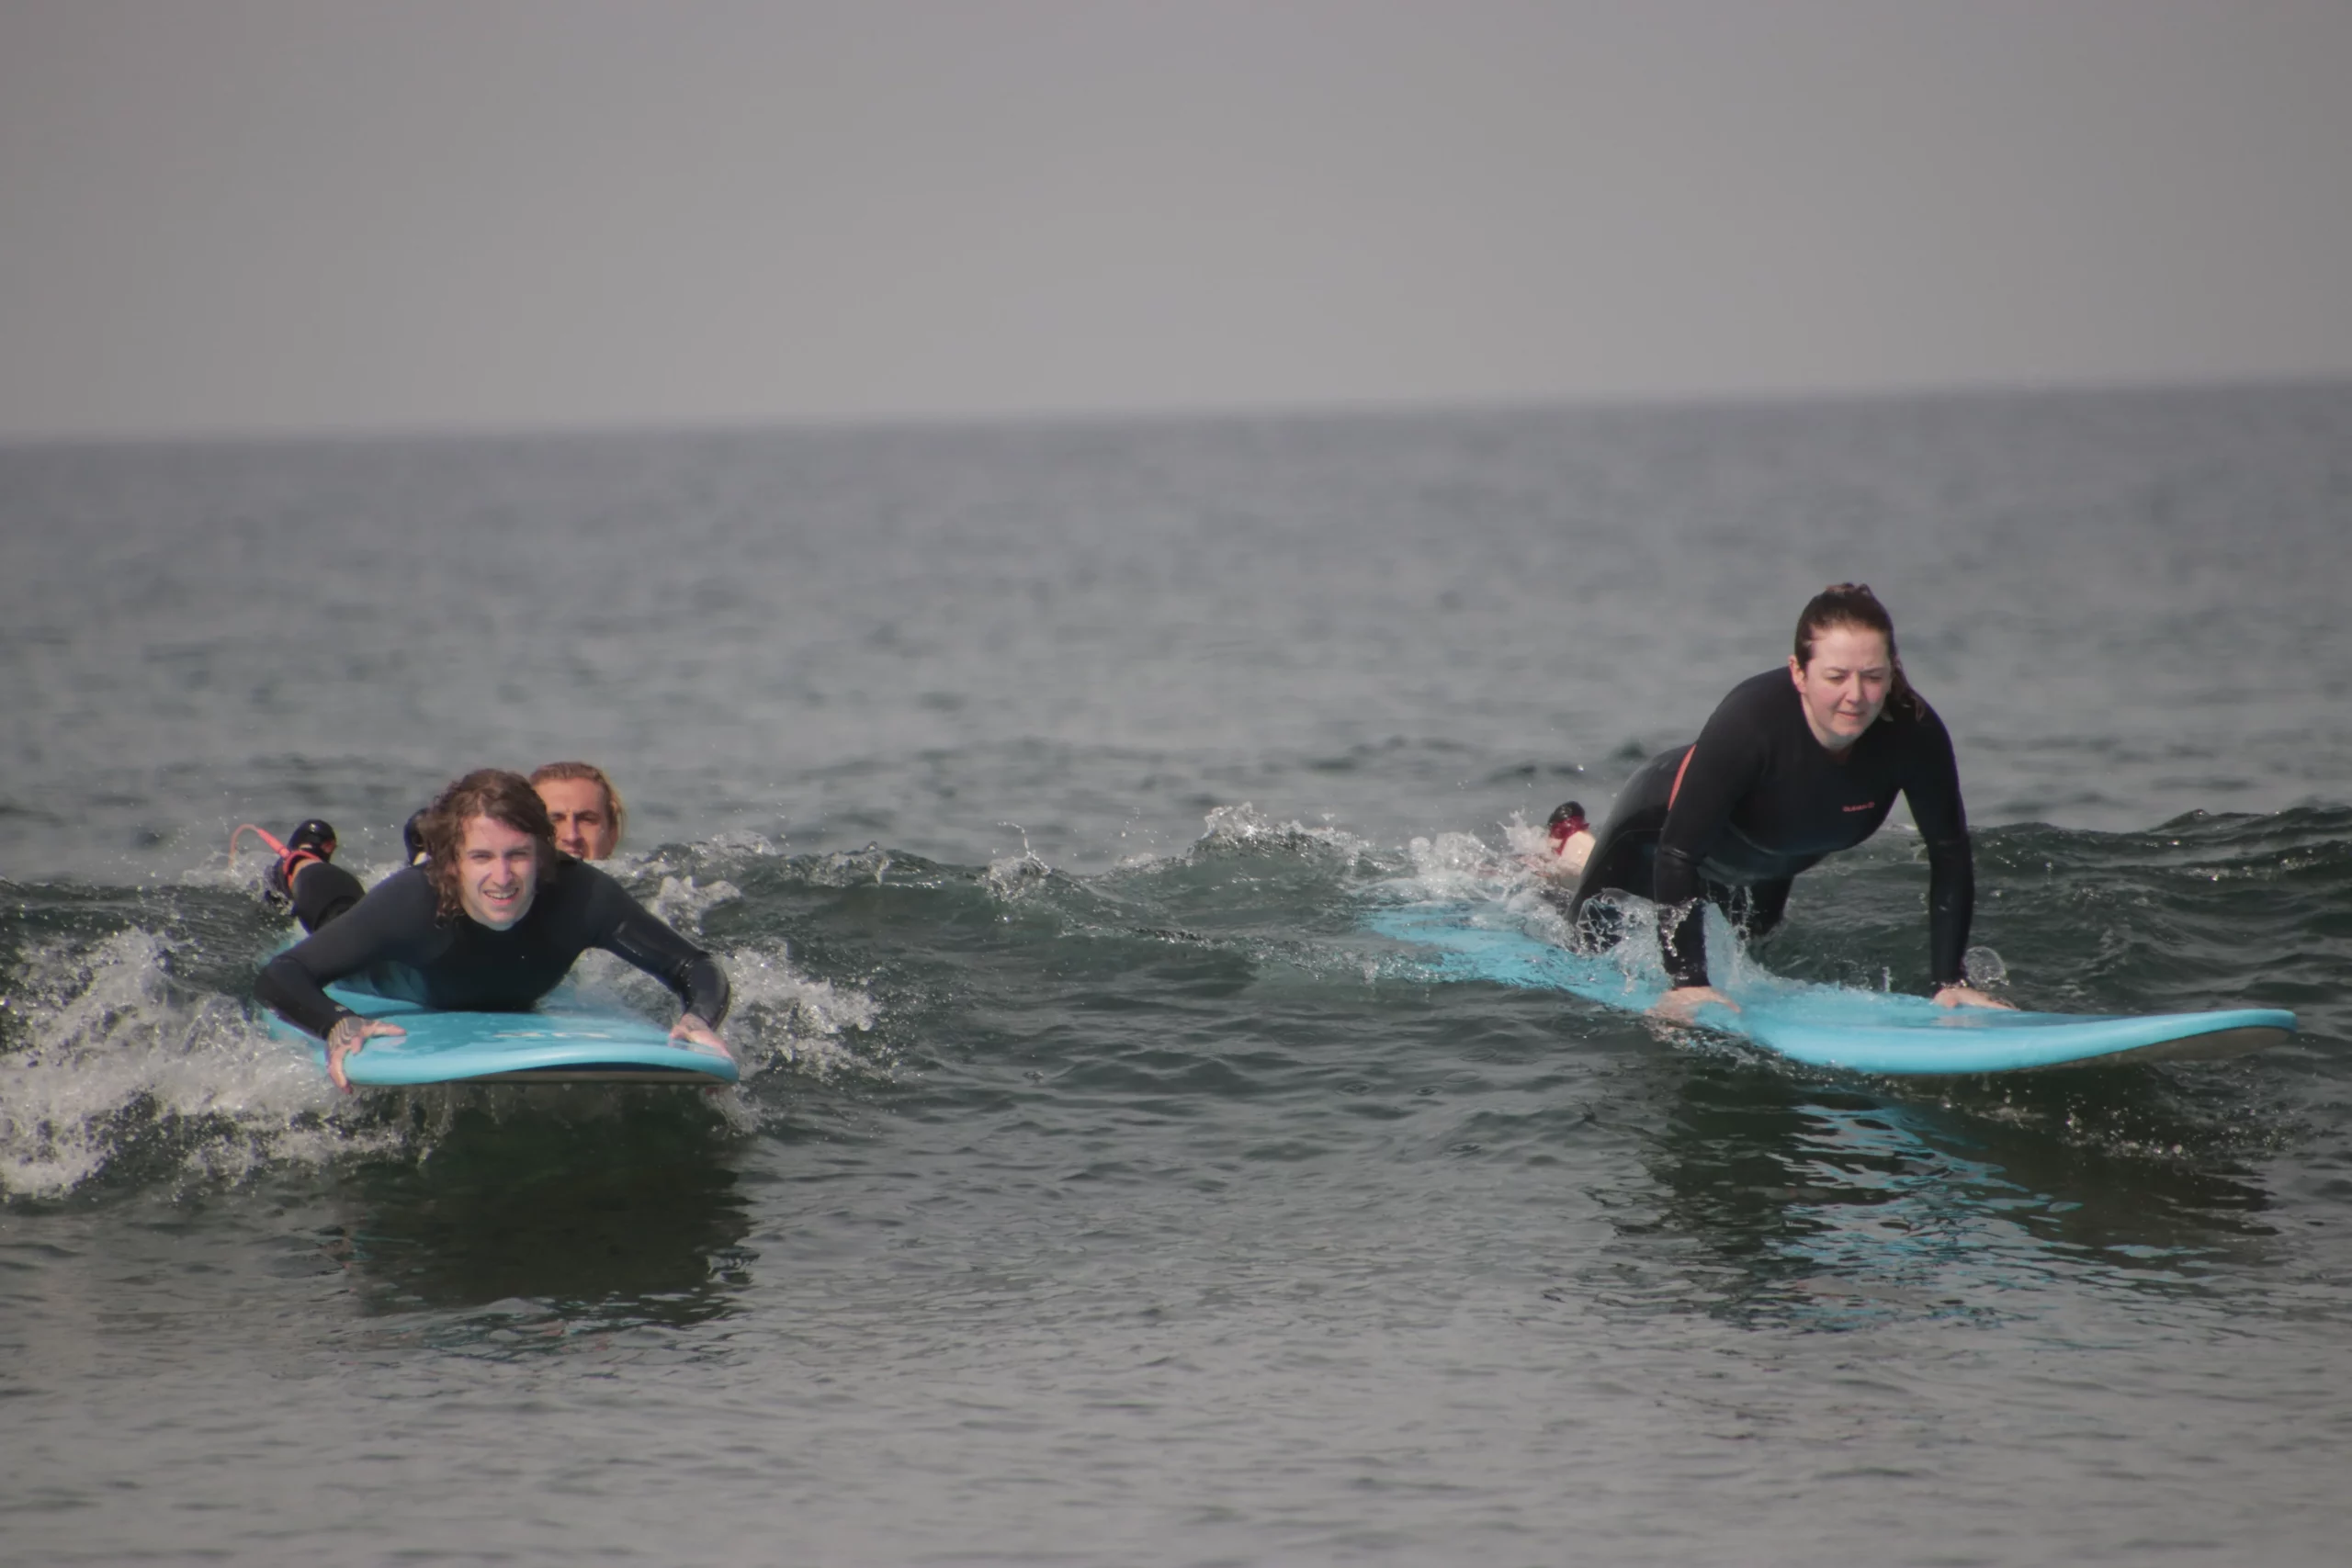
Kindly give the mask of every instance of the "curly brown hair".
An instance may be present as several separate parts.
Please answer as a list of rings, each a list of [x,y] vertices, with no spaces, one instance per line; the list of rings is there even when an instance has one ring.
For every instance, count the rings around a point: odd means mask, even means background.
[[[1925,704],[1909,684],[1899,655],[1890,614],[1867,584],[1848,582],[1829,585],[1807,602],[1797,624],[1793,642],[1794,656],[1800,668],[1809,668],[1820,634],[1837,626],[1878,632],[1885,637],[1893,673],[1885,707],[1920,716],[1926,713]]]
[[[529,780],[517,773],[497,768],[472,771],[447,786],[424,812],[419,833],[428,857],[426,874],[437,895],[437,915],[446,921],[461,913],[459,860],[468,822],[483,816],[536,840],[537,883],[543,887],[552,877],[558,862],[552,822]]]
[[[612,850],[617,852],[625,830],[627,816],[626,804],[607,775],[598,767],[583,761],[566,761],[548,763],[535,770],[529,776],[529,782],[535,786],[547,782],[560,780],[583,780],[596,784],[603,792],[612,829]]]

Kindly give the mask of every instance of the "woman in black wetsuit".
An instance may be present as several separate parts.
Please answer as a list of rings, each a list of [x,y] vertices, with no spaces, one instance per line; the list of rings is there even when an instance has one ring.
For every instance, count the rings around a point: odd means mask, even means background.
[[[1904,795],[1928,849],[1931,977],[1941,1005],[2007,1006],[1966,984],[1962,961],[1973,908],[1973,861],[1951,743],[1942,722],[1904,679],[1888,613],[1865,584],[1837,584],[1815,595],[1800,616],[1789,665],[1746,680],[1724,698],[1694,743],[1657,756],[1627,783],[1599,837],[1568,909],[1573,928],[1588,942],[1605,939],[1611,924],[1589,902],[1605,892],[1650,897],[1659,908],[1661,956],[1673,986],[1657,1010],[1686,1021],[1704,1003],[1736,1006],[1709,984],[1702,900],[1715,902],[1745,936],[1760,937],[1781,920],[1794,876],[1829,853],[1860,844],[1884,822],[1898,791]]]
[[[389,1021],[363,1018],[334,1001],[322,988],[329,981],[363,974],[377,991],[439,1009],[498,1011],[527,1009],[557,985],[588,947],[602,947],[662,981],[678,996],[684,1009],[672,1036],[727,1050],[717,1032],[730,1001],[729,981],[716,960],[648,912],[606,873],[556,851],[553,823],[533,785],[514,773],[482,769],[454,783],[424,813],[421,832],[428,861],[395,873],[351,908],[266,965],[255,989],[259,998],[290,1022],[326,1040],[329,1077],[347,1089],[342,1063],[369,1037],[405,1032]]]

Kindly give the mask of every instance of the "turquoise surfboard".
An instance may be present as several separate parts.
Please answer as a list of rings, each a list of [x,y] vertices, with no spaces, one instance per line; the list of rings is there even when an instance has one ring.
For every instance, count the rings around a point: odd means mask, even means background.
[[[584,1010],[492,1013],[435,1010],[336,984],[326,988],[330,997],[354,1011],[396,1023],[406,1032],[402,1037],[372,1037],[344,1061],[346,1077],[356,1087],[403,1087],[452,1083],[628,1082],[708,1087],[739,1081],[737,1063],[722,1050],[670,1039],[665,1029],[631,1016]],[[322,1075],[325,1067],[324,1043],[273,1017],[271,1032],[279,1038],[303,1043]]]
[[[2161,1060],[2210,1060],[2235,1056],[2281,1043],[2296,1031],[2294,1014],[2271,1008],[2188,1013],[2099,1016],[1939,1007],[1928,998],[1792,981],[1758,973],[1747,964],[1735,979],[1715,981],[1739,1010],[1703,1009],[1698,1022],[1805,1065],[1883,1075],[1957,1075]],[[1611,1007],[1644,1012],[1665,993],[1663,972],[1623,969],[1611,955],[1575,953],[1526,930],[1508,909],[1495,903],[1442,902],[1386,908],[1370,914],[1364,924],[1378,935],[1428,950],[1430,968],[1440,977],[1566,992]]]

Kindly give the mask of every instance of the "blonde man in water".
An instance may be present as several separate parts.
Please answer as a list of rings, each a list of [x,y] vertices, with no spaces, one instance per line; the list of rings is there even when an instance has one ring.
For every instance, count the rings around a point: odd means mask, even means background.
[[[626,807],[616,789],[602,770],[581,761],[549,762],[528,775],[554,826],[556,848],[562,852],[583,861],[603,861],[616,852],[626,827]]]
[[[626,823],[626,806],[606,773],[591,763],[570,761],[548,763],[531,773],[528,781],[538,796],[554,829],[554,848],[562,854],[586,863],[607,859],[617,850]],[[305,931],[314,931],[357,903],[366,892],[354,874],[331,862],[338,842],[333,827],[321,818],[303,821],[282,844],[251,828],[278,851],[279,858],[265,875],[268,889],[289,905]],[[412,864],[422,863],[419,825],[425,813],[420,811],[402,829]]]

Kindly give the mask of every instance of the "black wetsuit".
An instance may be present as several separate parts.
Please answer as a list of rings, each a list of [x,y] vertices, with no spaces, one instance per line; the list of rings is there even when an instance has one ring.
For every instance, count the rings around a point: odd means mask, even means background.
[[[263,969],[255,994],[288,1021],[322,1038],[349,1011],[323,994],[326,982],[361,975],[374,990],[437,1009],[497,1011],[526,1010],[562,980],[586,948],[604,948],[666,984],[690,1011],[716,1028],[722,1021],[731,999],[728,979],[717,961],[648,912],[607,874],[568,857],[559,857],[551,878],[536,891],[529,911],[512,928],[497,932],[466,917],[438,918],[435,892],[423,867],[397,872],[311,936],[277,955]],[[320,868],[306,868],[300,881],[309,884]]]
[[[1962,983],[1973,898],[1973,862],[1951,737],[1924,700],[1897,698],[1841,758],[1815,739],[1791,677],[1783,667],[1745,681],[1724,698],[1694,743],[1655,757],[1628,783],[1601,829],[1569,910],[1586,935],[1600,934],[1587,901],[1609,890],[1645,896],[1676,917],[1660,920],[1660,943],[1666,969],[1677,987],[1707,985],[1702,897],[1715,902],[1746,935],[1759,936],[1780,921],[1793,877],[1830,853],[1862,843],[1884,822],[1898,790],[1905,795],[1928,850],[1931,978],[1937,987]]]
[[[292,879],[291,901],[293,913],[306,933],[313,933],[352,908],[367,895],[358,878],[344,867],[326,862],[315,862],[302,865]]]

